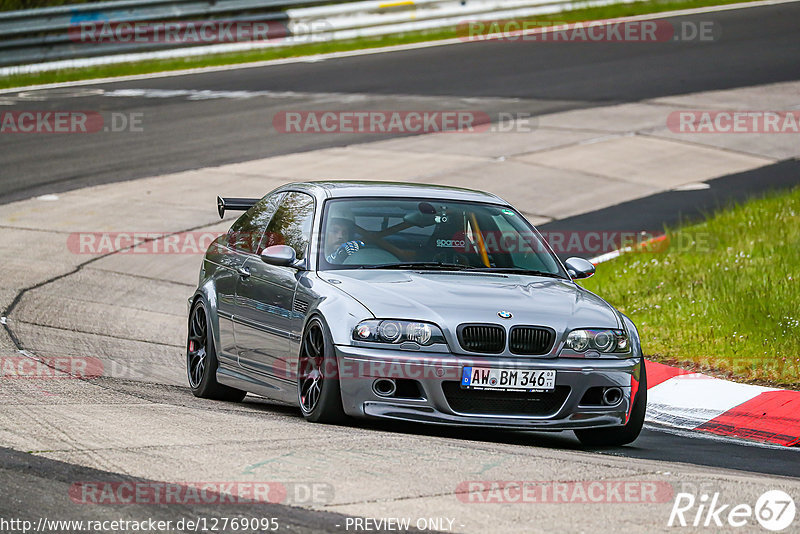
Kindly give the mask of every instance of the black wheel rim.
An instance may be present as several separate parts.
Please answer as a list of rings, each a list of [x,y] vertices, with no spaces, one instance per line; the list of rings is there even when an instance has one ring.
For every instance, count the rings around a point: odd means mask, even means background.
[[[298,378],[299,388],[299,398],[302,411],[306,414],[313,412],[320,400],[324,377],[323,370],[325,343],[321,326],[317,323],[312,323],[304,335],[300,353]]]
[[[199,387],[204,375],[206,365],[207,347],[207,322],[204,308],[200,306],[195,307],[190,320],[187,347],[187,373],[190,386],[194,389]]]

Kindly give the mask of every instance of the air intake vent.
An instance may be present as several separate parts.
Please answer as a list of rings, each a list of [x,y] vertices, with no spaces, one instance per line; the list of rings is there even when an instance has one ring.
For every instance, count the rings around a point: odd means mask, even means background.
[[[447,381],[442,384],[443,392],[448,403],[455,412],[469,414],[518,416],[520,415],[539,416],[555,415],[564,404],[571,390],[570,386],[558,386],[552,391],[531,393],[522,391],[508,392],[473,390],[461,389],[459,383]]]
[[[489,324],[463,324],[458,327],[457,331],[459,343],[463,349],[471,352],[500,354],[505,348],[505,330],[502,326]]]
[[[555,331],[547,327],[527,326],[516,326],[511,328],[509,338],[509,348],[512,353],[522,355],[541,355],[549,353],[555,340]]]
[[[306,313],[308,309],[309,303],[303,300],[295,299],[293,305],[293,311],[297,313],[304,314]]]

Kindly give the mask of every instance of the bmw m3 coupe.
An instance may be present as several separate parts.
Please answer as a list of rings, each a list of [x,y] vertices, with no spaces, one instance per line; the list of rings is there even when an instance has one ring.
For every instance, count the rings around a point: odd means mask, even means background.
[[[189,301],[187,376],[193,394],[202,397],[241,402],[247,392],[297,405],[307,421],[338,424],[351,417],[437,424],[552,431],[572,430],[585,445],[612,446],[634,442],[642,427],[646,405],[646,376],[639,336],[633,322],[602,299],[574,282],[594,274],[594,265],[578,257],[561,262],[537,230],[513,206],[493,194],[458,188],[394,183],[329,181],[286,184],[260,199],[217,198],[220,217],[233,210],[244,211],[227,232],[211,243],[204,257],[196,291]]]

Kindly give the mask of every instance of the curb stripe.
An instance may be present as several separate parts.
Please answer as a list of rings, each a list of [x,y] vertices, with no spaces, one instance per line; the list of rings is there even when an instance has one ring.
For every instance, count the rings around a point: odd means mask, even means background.
[[[733,382],[646,360],[648,379],[648,403],[646,420],[664,425],[732,437],[787,446],[800,446],[800,391],[783,390]]]
[[[676,376],[691,374],[696,374],[694,373],[683,369],[645,360],[647,379],[647,386],[648,390]]]
[[[800,440],[800,392],[782,390],[762,393],[756,397],[713,419],[697,427],[697,430],[707,431],[715,434],[769,442],[787,446],[796,446]]]

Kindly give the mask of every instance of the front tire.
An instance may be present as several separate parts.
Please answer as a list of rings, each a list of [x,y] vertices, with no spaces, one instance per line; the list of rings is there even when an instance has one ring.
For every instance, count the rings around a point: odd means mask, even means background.
[[[216,373],[218,366],[212,332],[211,333],[209,317],[204,303],[200,298],[193,306],[190,314],[187,344],[187,377],[191,391],[195,397],[236,402],[241,402],[244,398],[247,392],[220,384],[216,381]]]
[[[298,401],[303,415],[307,421],[328,424],[335,424],[344,422],[346,418],[342,405],[338,368],[332,340],[325,323],[317,316],[309,321],[302,338],[298,363]]]
[[[574,430],[575,434],[582,444],[591,447],[612,447],[625,445],[631,443],[637,439],[642,429],[645,417],[647,400],[647,381],[644,357],[641,361],[640,380],[637,393],[628,423],[621,427],[615,427]]]

